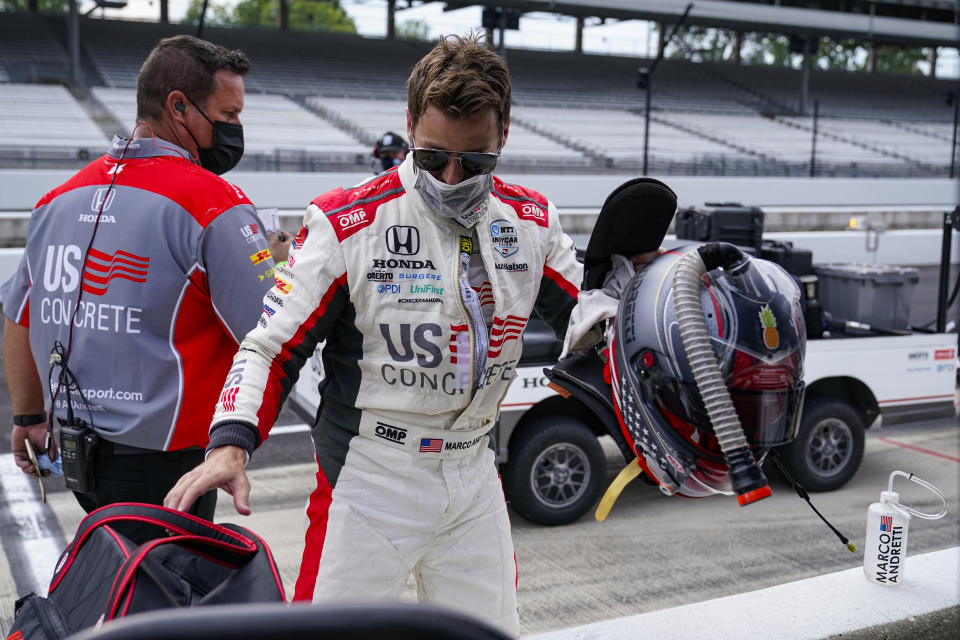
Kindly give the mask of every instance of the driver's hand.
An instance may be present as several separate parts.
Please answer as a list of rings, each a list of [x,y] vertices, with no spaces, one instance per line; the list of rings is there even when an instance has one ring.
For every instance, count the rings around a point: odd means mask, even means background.
[[[242,515],[250,515],[249,499],[250,485],[244,469],[246,454],[243,448],[229,445],[213,449],[203,463],[181,477],[164,499],[163,506],[182,511],[187,511],[199,497],[214,488],[220,488],[232,496],[236,511]]]

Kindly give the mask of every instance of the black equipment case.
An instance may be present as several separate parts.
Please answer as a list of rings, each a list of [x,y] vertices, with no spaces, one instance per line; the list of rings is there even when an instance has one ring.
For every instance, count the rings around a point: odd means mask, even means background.
[[[792,242],[783,242],[764,239],[761,246],[760,257],[780,265],[790,274],[796,276],[808,275],[814,273],[812,258],[812,250],[794,247]]]
[[[761,248],[764,218],[763,211],[757,207],[745,207],[738,203],[708,203],[701,209],[682,209],[676,214],[675,231],[677,238],[704,242],[721,241],[753,249],[755,255],[759,255]]]

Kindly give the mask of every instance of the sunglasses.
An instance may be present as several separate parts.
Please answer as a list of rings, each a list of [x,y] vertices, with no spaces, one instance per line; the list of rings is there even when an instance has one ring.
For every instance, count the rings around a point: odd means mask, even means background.
[[[491,173],[497,165],[500,153],[476,152],[459,152],[413,147],[412,149],[415,164],[421,169],[431,172],[443,171],[452,159],[459,161],[462,171],[471,176],[482,175]],[[457,157],[450,154],[453,153],[458,153]]]

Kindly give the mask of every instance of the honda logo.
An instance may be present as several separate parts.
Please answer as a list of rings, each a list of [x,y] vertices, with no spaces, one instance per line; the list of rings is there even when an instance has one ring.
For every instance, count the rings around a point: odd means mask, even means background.
[[[109,188],[100,188],[95,191],[91,204],[91,210],[95,212],[106,212],[111,206],[116,196],[116,191],[111,189]]]
[[[420,244],[419,231],[416,227],[395,225],[387,229],[386,234],[386,244],[387,248],[391,253],[401,255],[413,255],[419,252]]]

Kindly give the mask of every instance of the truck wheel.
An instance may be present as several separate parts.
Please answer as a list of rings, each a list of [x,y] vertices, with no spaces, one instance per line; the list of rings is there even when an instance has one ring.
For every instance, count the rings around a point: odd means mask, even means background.
[[[778,449],[783,463],[796,480],[811,491],[830,491],[840,488],[852,478],[861,464],[864,448],[864,427],[858,414],[848,404],[829,398],[815,398],[807,401],[803,409],[800,428],[796,440]]]
[[[560,525],[575,521],[594,505],[599,498],[606,472],[606,457],[595,435],[586,425],[571,417],[556,416],[532,421],[513,437],[509,461],[503,468],[504,488],[512,508],[523,517],[535,523],[545,525]]]

